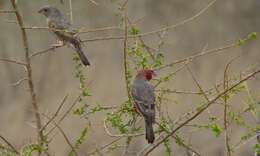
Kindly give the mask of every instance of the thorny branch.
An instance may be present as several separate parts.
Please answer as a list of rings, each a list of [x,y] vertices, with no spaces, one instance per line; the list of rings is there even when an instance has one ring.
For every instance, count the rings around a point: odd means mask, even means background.
[[[125,16],[124,14],[125,18],[124,16],[125,20],[124,25],[125,25],[124,36],[123,51],[124,56],[123,63],[124,66],[125,80],[127,90],[127,94],[130,100],[131,98],[131,92],[129,84],[128,71],[127,56],[128,40],[128,28],[127,15],[125,10]]]
[[[6,13],[4,14],[9,13],[15,13],[15,11],[11,10],[0,10],[0,15],[2,13]]]
[[[66,117],[77,103],[81,97],[80,94],[73,102],[72,104],[68,109],[62,116],[58,121],[57,124],[59,125]],[[52,128],[46,133],[47,137],[54,129],[55,131],[56,126]]]
[[[132,134],[112,134],[109,130],[106,123],[106,120],[104,120],[104,128],[107,134],[111,137],[133,137],[140,136],[144,135],[144,133]]]
[[[22,17],[19,12],[16,4],[17,4],[15,0],[10,0],[14,11],[15,11],[16,18],[21,31],[23,44],[25,52],[25,56],[27,73],[29,89],[31,95],[32,105],[34,109],[34,112],[36,120],[38,135],[38,141],[40,145],[42,145],[44,141],[44,137],[42,132],[41,129],[41,118],[39,112],[39,107],[37,102],[35,90],[33,80],[32,73],[31,60],[29,54],[29,46],[26,31],[25,31]]]
[[[214,49],[207,50],[203,50],[203,51],[191,56],[178,60],[177,60],[173,62],[160,67],[160,68],[155,69],[155,70],[159,70],[163,69],[167,67],[170,67],[176,64],[183,63],[185,63],[187,61],[191,61],[199,57],[215,53],[224,52],[222,51],[227,50],[238,46],[237,42],[230,44],[226,46]]]
[[[0,134],[0,138],[10,147],[13,151],[14,152],[17,154],[19,154],[18,150],[5,138],[1,135]]]
[[[61,103],[58,108],[54,114],[50,119],[51,120],[48,120],[46,124],[43,126],[42,125],[41,131],[43,131],[52,121],[53,119],[54,121],[55,117],[57,117],[61,109],[65,103],[66,99],[67,101],[68,95],[66,95],[63,99]]]

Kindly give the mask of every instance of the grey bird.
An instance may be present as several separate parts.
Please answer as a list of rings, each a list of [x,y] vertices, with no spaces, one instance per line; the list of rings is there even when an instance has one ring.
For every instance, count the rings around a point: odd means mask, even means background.
[[[38,12],[42,14],[47,18],[47,22],[48,26],[54,34],[55,34],[62,44],[57,45],[55,46],[60,46],[65,43],[68,44],[73,45],[71,46],[75,49],[79,56],[82,63],[86,66],[90,65],[90,63],[84,53],[82,49],[81,42],[79,38],[76,35],[75,31],[72,30],[72,27],[70,22],[62,12],[56,8],[52,6],[47,5],[42,7],[41,7],[39,11]]]
[[[153,87],[147,82],[151,80],[154,74],[154,72],[155,71],[147,69],[149,70],[142,70],[138,72],[133,82],[132,87],[132,95],[137,111],[141,113],[141,114],[144,118],[145,122],[146,135],[146,139],[148,142],[149,143],[153,143],[155,138],[153,128],[153,124],[155,121],[155,96],[153,88]]]

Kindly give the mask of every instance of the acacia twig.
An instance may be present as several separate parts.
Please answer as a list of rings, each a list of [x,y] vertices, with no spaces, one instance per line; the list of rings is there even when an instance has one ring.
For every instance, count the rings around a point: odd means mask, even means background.
[[[92,155],[98,152],[99,151],[103,150],[116,142],[122,139],[124,137],[118,137],[120,138],[115,138],[117,139],[113,140],[112,141],[101,146],[101,147],[90,152],[85,155],[86,156]]]
[[[18,86],[22,84],[22,82],[27,81],[28,81],[28,78],[26,77],[21,79],[20,79],[17,81],[11,84],[11,86],[15,86],[14,87]]]
[[[191,60],[191,61],[199,57],[200,57],[211,54],[215,53],[224,52],[222,51],[227,50],[235,47],[238,46],[237,42],[230,44],[223,47],[207,50],[200,51],[200,52],[194,55],[178,60],[177,60],[173,62],[160,67],[156,69],[153,70],[159,70],[163,69],[167,67],[170,67],[176,64],[182,63],[188,61],[186,60]]]
[[[125,28],[124,33],[123,51],[124,57],[123,62],[124,68],[125,80],[127,91],[128,98],[131,99],[131,90],[129,84],[128,71],[127,56],[128,39],[128,28],[127,17],[126,12],[125,10],[125,15],[124,26],[125,24],[124,30]]]
[[[41,131],[43,131],[52,121],[52,120],[56,119],[54,118],[58,116],[58,114],[65,103],[66,99],[67,101],[68,95],[66,95],[63,99],[61,103],[58,108],[54,114],[50,119],[51,120],[47,120],[49,121],[43,126],[42,125]]]
[[[73,23],[73,11],[72,4],[72,0],[69,0],[69,4],[70,16],[70,21],[72,25]]]
[[[63,115],[60,119],[61,120],[58,120],[57,124],[59,125],[65,118],[70,112],[77,103],[81,96],[79,95],[74,101],[72,104],[68,109]],[[46,135],[48,136],[56,127],[57,126],[54,127],[47,132]]]
[[[189,151],[193,152],[194,153],[198,156],[200,156],[202,155],[198,153],[198,152],[188,145],[183,141],[179,141],[180,145],[185,148]],[[169,130],[159,123],[157,121],[156,124],[166,132],[169,133]],[[177,135],[173,135],[172,138],[176,139],[174,140],[179,140]]]
[[[1,135],[0,136],[0,137],[12,150],[14,152],[19,155],[20,155],[18,151],[6,138]]]
[[[45,117],[55,125],[55,127],[57,127],[59,131],[60,131],[68,145],[72,148],[71,149],[76,156],[78,156],[78,155],[75,149],[72,144],[63,130],[54,120],[51,120],[51,118],[44,114],[41,114]]]
[[[18,61],[10,59],[2,58],[0,58],[0,62],[3,61],[1,62],[6,62],[13,63],[19,65],[26,66],[26,63],[25,63]]]
[[[144,133],[130,134],[112,134],[109,130],[106,123],[106,120],[104,120],[103,125],[106,133],[111,137],[133,137],[140,136],[144,135]]]
[[[231,156],[232,152],[229,140],[230,140],[229,136],[228,121],[227,112],[228,114],[228,94],[225,94],[223,98],[224,98],[224,119],[223,117],[224,122],[225,138],[225,142],[226,154],[227,156]],[[233,60],[229,61],[225,68],[224,74],[223,85],[224,90],[225,90],[229,88],[229,82],[228,71],[231,64],[235,59],[231,59]]]
[[[15,13],[15,11],[11,10],[0,10],[0,15],[2,13],[7,14],[11,13]]]

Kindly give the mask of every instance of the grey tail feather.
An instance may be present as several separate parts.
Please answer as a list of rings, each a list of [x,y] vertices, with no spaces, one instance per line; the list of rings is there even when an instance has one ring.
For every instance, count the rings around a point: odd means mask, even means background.
[[[90,63],[82,50],[80,49],[81,50],[77,50],[77,52],[82,62],[85,66],[90,66]]]
[[[146,135],[146,139],[148,142],[148,143],[152,144],[153,143],[155,138],[153,129],[152,120],[149,121],[149,119],[145,119],[145,123]]]
[[[71,41],[71,42],[75,48],[79,56],[81,61],[85,66],[89,66],[90,64],[90,63],[87,58],[83,51],[82,52],[82,48],[79,41],[78,40],[73,38]]]

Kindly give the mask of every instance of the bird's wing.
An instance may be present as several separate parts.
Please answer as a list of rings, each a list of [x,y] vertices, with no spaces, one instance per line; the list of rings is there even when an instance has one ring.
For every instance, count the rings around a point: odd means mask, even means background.
[[[154,92],[152,86],[149,85],[146,81],[142,80],[138,80],[134,82],[132,89],[132,94],[134,101],[137,106],[139,111],[141,112],[143,116],[148,117],[154,117],[155,115],[155,97]]]
[[[56,15],[52,15],[47,18],[47,22],[49,27],[52,28],[63,30],[65,29],[69,29],[71,28],[71,24],[70,22],[63,13],[59,12],[60,13]]]

